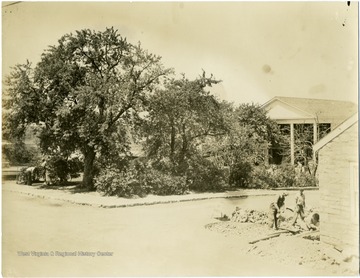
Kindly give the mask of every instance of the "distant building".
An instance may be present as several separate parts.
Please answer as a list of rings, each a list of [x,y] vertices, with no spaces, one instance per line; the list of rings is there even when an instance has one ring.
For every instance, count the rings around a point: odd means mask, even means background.
[[[329,100],[287,97],[275,97],[262,106],[266,110],[269,117],[274,120],[280,125],[280,129],[285,133],[289,134],[290,140],[290,160],[293,165],[295,162],[295,151],[294,140],[296,132],[302,132],[307,131],[310,136],[308,140],[311,145],[315,144],[319,140],[345,120],[358,111],[355,103],[344,101]],[[283,156],[281,153],[281,149],[272,148],[270,151],[270,163],[280,164],[283,160]],[[312,150],[308,155],[312,158]]]
[[[359,155],[358,150],[358,115],[357,113],[351,117],[314,145],[314,150],[318,152],[319,158],[318,171],[319,179],[320,201],[320,214],[321,230],[320,235],[321,241],[340,247],[341,249],[350,250],[352,254],[359,255],[359,185],[358,162]]]

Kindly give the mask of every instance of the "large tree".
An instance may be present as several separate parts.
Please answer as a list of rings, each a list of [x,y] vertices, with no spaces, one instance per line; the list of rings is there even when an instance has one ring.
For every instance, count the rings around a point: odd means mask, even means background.
[[[258,142],[264,141],[271,145],[277,145],[282,143],[283,139],[279,128],[276,122],[268,117],[266,114],[267,112],[260,105],[252,103],[245,103],[238,106],[235,111],[238,123],[242,126],[246,126],[252,129],[253,131],[251,136],[257,137]]]
[[[209,137],[213,137],[224,133],[226,123],[224,118],[221,113],[221,104],[206,88],[219,82],[211,76],[207,77],[203,71],[203,74],[194,80],[189,80],[184,76],[179,79],[172,79],[167,81],[164,88],[157,90],[151,100],[149,113],[147,118],[146,129],[147,138],[146,145],[147,152],[150,157],[167,158],[175,165],[181,164],[199,151],[199,147],[204,140]]]
[[[124,150],[128,142],[126,135],[129,129],[131,121],[141,112],[147,93],[152,91],[161,78],[172,71],[161,66],[160,57],[149,53],[142,48],[140,44],[136,45],[131,44],[111,27],[102,32],[87,30],[80,30],[73,34],[67,34],[61,38],[56,46],[52,46],[43,52],[40,61],[33,70],[30,63],[16,66],[7,81],[7,92],[10,96],[6,107],[11,110],[6,120],[6,125],[12,136],[18,137],[23,135],[26,127],[33,122],[39,126],[39,137],[43,152],[51,155],[55,153],[67,156],[77,150],[84,155],[84,169],[83,186],[93,190],[93,183],[94,163],[97,157],[110,154],[117,150]],[[120,142],[123,147],[118,148]]]

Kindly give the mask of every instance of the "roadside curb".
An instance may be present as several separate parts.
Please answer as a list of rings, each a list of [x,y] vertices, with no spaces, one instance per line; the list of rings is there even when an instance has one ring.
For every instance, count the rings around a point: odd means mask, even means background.
[[[14,192],[40,198],[66,202],[79,205],[84,205],[103,208],[119,208],[165,204],[216,199],[227,199],[244,198],[252,196],[269,196],[278,194],[278,190],[287,191],[292,194],[302,188],[286,188],[264,189],[240,189],[236,191],[231,191],[215,193],[195,193],[184,195],[179,195],[161,196],[149,195],[143,198],[130,199],[111,196],[103,196],[96,192],[76,193],[72,192],[68,189],[45,189],[38,186],[40,185],[29,186],[16,184],[15,181],[9,182],[4,182],[3,180],[2,189],[10,192]],[[318,190],[318,188],[304,187],[303,190]]]
[[[77,193],[75,194],[64,191],[52,190],[46,191],[42,189],[34,187],[26,187],[22,188],[23,185],[3,185],[3,190],[22,194],[34,197],[66,202],[78,205],[84,205],[103,208],[120,208],[140,206],[145,206],[163,204],[167,204],[184,202],[208,200],[213,199],[229,199],[244,198],[252,196],[268,196],[275,195],[277,191],[268,190],[260,192],[256,192],[256,190],[244,190],[240,192],[212,193],[207,193],[183,195],[159,196],[151,196],[140,199],[130,199],[114,197],[109,197],[98,195],[89,195],[85,193]]]

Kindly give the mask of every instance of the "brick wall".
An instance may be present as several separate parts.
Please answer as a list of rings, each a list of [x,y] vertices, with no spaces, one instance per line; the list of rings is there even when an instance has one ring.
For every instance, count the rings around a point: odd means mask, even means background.
[[[319,152],[319,161],[318,172],[320,191],[320,203],[321,209],[320,213],[321,233],[321,241],[339,246],[345,249],[350,249],[358,254],[359,242],[359,226],[358,217],[354,213],[359,209],[355,198],[356,192],[354,184],[354,178],[357,174],[353,170],[357,169],[358,157],[358,123],[356,123],[324,146]]]

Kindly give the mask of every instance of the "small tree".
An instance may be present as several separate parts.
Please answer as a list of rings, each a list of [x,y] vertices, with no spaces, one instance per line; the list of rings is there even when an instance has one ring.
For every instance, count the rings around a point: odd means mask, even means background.
[[[230,107],[228,108],[227,121],[229,126],[228,131],[224,136],[220,137],[208,147],[220,165],[223,165],[229,168],[229,184],[239,187],[251,187],[254,173],[254,166],[263,167],[266,163],[267,153],[269,145],[280,143],[282,139],[277,124],[266,116],[266,112],[260,106],[253,104],[242,104],[232,111]]]

